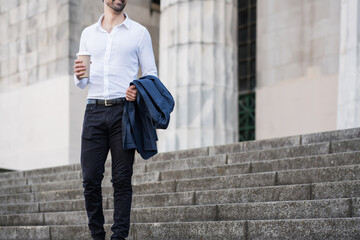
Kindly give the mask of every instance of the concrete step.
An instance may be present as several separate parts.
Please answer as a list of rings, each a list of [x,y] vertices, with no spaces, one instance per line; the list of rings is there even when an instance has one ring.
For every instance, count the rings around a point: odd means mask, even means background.
[[[345,181],[347,182],[335,183],[323,183],[325,185],[317,186],[321,184],[303,184],[295,185],[273,186],[257,187],[235,188],[231,188],[215,190],[201,190],[185,192],[177,192],[178,194],[185,193],[189,193],[186,198],[187,200],[187,204],[195,204],[199,205],[206,204],[236,203],[243,202],[259,202],[272,201],[295,200],[309,200],[315,197],[318,199],[324,198],[322,194],[326,192],[328,188],[335,191],[339,190],[339,194],[336,197],[351,197],[360,196],[360,186],[356,185],[360,183],[360,181]],[[171,193],[162,193],[160,194],[152,194],[134,195],[133,204],[140,207],[161,206],[166,206],[173,202],[176,202],[176,197]],[[192,199],[190,193],[195,193]],[[326,198],[331,198],[327,193]],[[109,206],[111,206],[111,200],[110,198]],[[341,195],[340,190],[343,190]]]
[[[146,207],[158,207],[171,206],[194,205],[194,192],[178,192],[180,193],[162,194],[140,195],[133,195],[132,208]],[[74,211],[78,211],[85,210],[85,204],[83,198],[79,199],[71,200],[56,201],[40,202],[37,210],[36,208],[31,209],[31,212],[57,212]],[[114,207],[113,198],[109,196],[107,197],[103,197],[103,209],[113,209]],[[9,208],[6,214],[15,213],[11,210],[17,207],[15,205],[6,205],[10,207]],[[23,204],[17,204],[21,206]]]
[[[218,207],[217,218],[223,221],[250,220],[261,220],[284,219],[295,219],[318,218],[358,217],[360,217],[359,200],[357,197],[352,199],[337,199],[315,200],[287,201],[250,203],[226,204],[217,205]]]
[[[347,166],[328,167],[313,169],[308,169],[292,170],[272,172],[246,174],[226,176],[201,178],[187,179],[176,181],[176,191],[188,191],[205,190],[205,186],[207,190],[218,189],[236,188],[249,187],[264,186],[285,185],[307,183],[327,182],[351,180],[360,180],[360,165],[351,165]],[[138,186],[144,186],[145,184]]]
[[[345,181],[343,182],[335,182],[307,184],[276,186],[214,190],[193,191],[185,192],[179,192],[141,195],[135,194],[133,196],[132,207],[137,208],[175,206],[200,205],[234,203],[260,202],[283,201],[287,201],[323,199],[348,198],[360,197],[360,181]],[[81,189],[78,192],[68,193],[70,200],[61,200],[33,202],[3,204],[0,210],[0,214],[9,214],[32,213],[70,211],[78,211],[85,210],[84,201],[81,195]],[[103,194],[103,209],[113,209],[112,188],[108,188],[108,195]],[[72,196],[80,198],[71,199]]]
[[[1,204],[19,203],[25,203],[34,202],[35,200],[35,194],[33,193],[19,193],[21,194],[16,194],[4,195],[0,196],[0,200]]]
[[[3,240],[47,240],[51,239],[50,228],[49,226],[11,226],[7,227],[0,227],[0,239]],[[70,230],[72,226],[69,226],[68,230]],[[91,236],[90,238],[87,239],[91,239]],[[80,233],[75,233],[78,234]],[[77,235],[72,235],[75,236]],[[70,239],[72,238],[67,238]]]
[[[182,240],[186,239],[193,240],[197,239],[218,240],[235,240],[256,239],[279,240],[293,240],[316,239],[339,240],[339,239],[358,240],[360,235],[360,218],[320,218],[316,219],[293,219],[271,220],[224,221],[186,222],[150,223],[139,223],[131,224],[128,240]],[[0,239],[7,240],[17,239],[18,240],[66,240],[70,239],[85,240],[91,239],[87,225],[68,225],[62,226],[58,226],[30,226],[0,227]],[[110,225],[105,225],[107,236],[111,236]]]
[[[330,200],[305,200],[299,201],[255,203],[222,204],[218,205],[181,206],[169,207],[145,208],[133,208],[131,218],[133,223],[175,222],[198,221],[227,221],[250,220],[283,219],[325,218],[348,217],[359,217],[359,215],[353,215],[353,213],[360,212],[358,208],[357,200],[347,199],[332,199]],[[112,223],[111,217],[112,211],[111,209],[108,223]]]
[[[192,149],[183,150],[171,152],[160,153],[150,159],[144,161],[138,154],[136,157],[135,162],[139,163],[150,162],[158,162],[188,158],[203,156],[210,156],[222,154],[260,150],[276,148],[290,147],[295,146],[301,145],[301,136],[289,136],[291,137],[286,137],[253,141],[233,143],[224,145],[214,146]]]
[[[229,144],[216,146],[212,146],[207,148],[201,148],[178,151],[162,153],[158,154],[151,159],[144,161],[138,154],[135,161],[140,163],[149,162],[154,162],[170,160],[174,160],[191,157],[212,155],[223,154],[237,153],[242,152],[263,150],[268,149],[288,147],[328,142],[333,141],[339,141],[355,139],[360,139],[360,132],[359,128],[352,128],[354,129],[349,129],[324,132],[294,136],[270,139],[259,140]]]
[[[359,225],[360,221],[360,152],[360,128],[321,133],[262,140],[162,153],[147,161],[143,160],[137,156],[134,167],[132,221],[130,239],[307,239],[357,239],[360,235]],[[80,163],[66,166],[0,174],[0,225],[10,225],[0,227],[0,239],[75,239],[90,239],[83,197]],[[113,204],[111,180],[111,161],[107,161],[103,189],[103,209],[108,223],[112,223]],[[110,225],[106,224],[106,228],[110,236]]]
[[[303,156],[329,154],[330,152],[335,153],[355,151],[360,151],[360,139],[349,140],[300,146],[294,146],[256,151],[244,151],[244,152],[228,154],[228,159],[225,154],[220,155],[187,158],[170,161],[165,161],[157,162],[147,161],[146,163],[134,165],[134,182],[147,181],[151,181],[158,176],[156,172],[167,170],[188,169],[195,166],[200,167],[219,165],[225,163],[232,164],[267,160],[276,159],[291,158]],[[75,179],[81,179],[81,168],[79,164],[64,166],[53,168],[48,168],[22,172],[22,174],[17,172],[9,173],[4,174],[9,177],[5,179],[0,176],[0,187],[7,186],[13,186],[60,181]],[[110,177],[111,173],[111,161],[106,162],[106,176]],[[201,151],[196,151],[201,156]]]
[[[135,184],[139,183],[163,181],[177,179],[184,179],[200,177],[232,175],[236,174],[258,172],[265,172],[292,169],[298,169],[315,168],[331,166],[342,166],[347,165],[360,164],[360,152],[344,152],[346,153],[341,153],[321,155],[306,157],[291,158],[285,159],[257,161],[248,163],[232,164],[226,164],[226,160],[225,155],[219,155],[214,158],[206,157],[202,159],[213,161],[210,160],[216,159],[216,163],[215,166],[203,167],[196,167],[196,162],[194,162],[193,168],[173,170],[160,172],[152,172],[140,174],[135,174],[133,178],[133,183]],[[81,174],[79,171],[57,174],[43,175],[29,180],[25,179],[26,182],[43,182],[40,184],[36,184],[17,186],[6,186],[5,184],[6,180],[2,181],[4,186],[0,188],[0,195],[7,194],[12,194],[43,191],[81,188]],[[108,170],[105,175],[104,182],[109,182],[111,178]],[[219,159],[225,162],[223,165],[220,165]],[[63,177],[66,181],[60,181]],[[74,181],[67,179],[79,179]],[[191,159],[192,161],[196,161],[198,159]],[[7,181],[13,182],[12,179]],[[176,160],[180,162],[184,160]],[[152,163],[156,164],[160,163]]]
[[[66,190],[79,189],[83,188],[81,179],[77,179],[79,180],[61,181],[54,182],[42,184],[36,184],[31,186],[31,191],[34,192],[41,192],[59,190]],[[105,184],[106,182],[106,178],[103,182]]]
[[[189,205],[193,205],[227,203],[261,201],[297,200],[301,200],[310,199],[310,185],[297,185],[293,186],[288,186],[268,187],[256,189],[251,188],[245,189],[234,189],[213,191],[185,192],[166,193],[160,194],[133,195],[133,201],[132,206],[135,208],[172,206]],[[7,214],[49,212],[72,211],[76,211],[85,210],[84,201],[82,197],[81,199],[77,199],[54,201],[26,203],[10,204],[1,205],[0,214]],[[110,194],[109,196],[103,198],[103,209],[113,209],[113,199]],[[224,200],[227,195],[229,199],[233,198],[233,200]]]
[[[318,143],[320,144],[315,144],[302,146],[288,147],[273,149],[269,149],[258,151],[235,153],[228,154],[228,163],[232,164],[236,163],[240,163],[258,161],[277,159],[290,158],[304,156],[318,155],[329,154],[330,152],[330,143]]]
[[[277,148],[281,148],[327,142],[336,141],[339,146],[335,145],[334,152],[346,151],[345,146],[350,146],[352,142],[354,146],[349,148],[348,151],[355,148],[359,150],[356,143],[360,138],[360,131],[358,127],[354,129],[350,129],[302,135],[303,136],[293,136],[280,138],[260,140],[236,143],[224,145],[185,150],[164,153],[160,153],[148,160],[144,161],[137,154],[136,162],[141,164],[145,163],[156,162],[167,160],[175,160],[187,158],[195,158],[203,156],[211,156],[221,154],[254,151]],[[47,174],[81,170],[80,163],[55,167],[38,169],[26,171],[19,171],[3,173],[0,173],[0,180],[14,179]],[[346,143],[346,140],[351,140],[355,139],[354,141]],[[107,166],[111,165],[111,161],[107,161]],[[345,142],[342,144],[339,142]]]
[[[15,179],[4,180],[0,181],[0,195],[1,193],[1,188],[5,187],[16,186],[21,186],[28,185],[37,186],[41,184],[44,184],[58,182],[65,183],[63,182],[68,181],[75,180],[82,181],[82,173],[79,171],[73,171],[71,172],[53,173],[41,175],[33,177],[29,177],[16,179],[16,181],[13,180]],[[144,175],[143,177],[144,181],[149,178],[155,178],[157,173],[145,173],[145,174],[138,175],[140,174],[134,174],[134,181],[140,181],[137,179],[141,179],[141,176]],[[111,179],[111,173],[110,169],[106,169],[104,176],[105,179]]]
[[[148,160],[144,161],[137,159],[135,163],[147,163],[168,161],[172,161],[181,159],[188,158],[203,156],[211,156],[223,154],[244,154],[241,156],[248,156],[256,158],[255,153],[260,151],[267,156],[269,155],[273,156],[279,153],[289,157],[289,154],[293,154],[295,156],[303,156],[307,150],[311,155],[318,154],[322,154],[329,153],[330,142],[323,143],[319,143],[301,146],[300,141],[300,136],[296,136],[294,137],[289,137],[277,139],[261,140],[257,141],[243,142],[220,146],[215,146],[207,148],[194,149],[186,150],[175,152],[170,152],[159,154]],[[284,158],[281,154],[279,158]],[[294,149],[292,150],[286,150],[284,149]],[[179,154],[182,152],[187,154]]]
[[[341,181],[337,182],[332,182],[312,183],[311,186],[311,199],[315,199],[336,198],[343,198],[360,196],[360,181]]]
[[[301,135],[269,139],[250,141],[216,146],[212,146],[207,148],[201,148],[178,151],[162,153],[160,153],[148,160],[145,161],[152,162],[168,160],[175,160],[187,157],[202,156],[242,152],[262,150],[266,149],[279,148],[311,144],[354,139],[360,139],[360,128],[349,129],[323,132],[318,133]],[[144,162],[138,154],[136,161],[138,162]]]
[[[325,154],[334,153],[340,153],[360,151],[360,139],[353,139],[351,140],[345,140],[314,144],[297,146],[293,147],[288,147],[273,149],[269,149],[258,151],[246,152],[234,153],[228,154],[228,159],[227,161],[229,164],[234,163],[252,162],[265,160],[278,159],[291,158],[303,156],[321,155]]]
[[[69,164],[71,165],[66,165],[54,167],[44,168],[31,170],[25,171],[16,171],[0,173],[0,180],[16,179],[36,176],[49,174],[53,174],[66,172],[70,172],[74,171],[79,170],[80,164]]]
[[[348,153],[320,155],[309,157],[290,158],[286,159],[260,161],[236,164],[232,164],[198,168],[180,170],[164,171],[160,173],[160,180],[165,181],[175,179],[187,179],[214,176],[222,176],[239,174],[252,173],[269,172],[271,171],[288,170],[315,168],[337,166],[353,165],[360,164],[360,152],[352,152]]]
[[[26,193],[30,193],[31,191],[31,186],[29,185],[22,185],[20,186],[6,186],[0,187],[0,197],[4,195],[15,194]]]
[[[140,194],[155,193],[183,192],[190,191],[209,190],[235,188],[284,185],[307,183],[330,182],[352,180],[360,180],[360,165],[349,165],[347,166],[325,167],[324,168],[308,169],[292,170],[272,172],[244,174],[215,177],[208,177],[157,182],[136,184],[133,185],[133,191]],[[73,199],[82,195],[82,188],[70,190],[59,190],[10,195],[0,195],[1,202],[8,203],[12,202],[14,203],[29,202],[29,200],[44,201],[64,200]],[[104,182],[103,191],[105,195],[112,192],[111,182]]]
[[[287,170],[304,169],[317,168],[338,166],[353,165],[360,164],[360,150],[355,152],[335,153],[331,154],[301,157],[280,159],[274,160],[270,160],[251,162],[251,172],[263,172],[276,171]]]
[[[26,178],[18,179],[17,181],[9,180],[4,180],[0,182],[0,195],[5,194],[11,191],[14,193],[26,192],[30,191],[28,186],[32,185],[31,189],[37,189],[41,185],[60,182],[62,184],[66,184],[66,180],[67,181],[75,180],[81,183],[82,181],[82,175],[80,171],[76,171],[72,172],[68,172],[53,174],[42,175],[37,177]],[[133,183],[151,182],[155,182],[160,180],[160,172],[147,172],[149,173],[134,174],[132,180]],[[109,182],[111,179],[111,170],[107,168],[104,174],[104,182]],[[13,185],[19,183],[22,185]],[[16,187],[12,190],[11,187]]]
[[[351,139],[353,140],[339,141],[332,141],[331,143],[331,147],[330,151],[333,153],[346,152],[355,151],[359,151],[360,149],[360,139]]]
[[[301,136],[291,136],[282,138],[270,139],[236,143],[226,145],[216,146],[194,149],[184,150],[172,152],[160,153],[154,157],[146,161],[141,161],[141,163],[153,162],[155,161],[172,160],[188,158],[192,158],[202,156],[211,156],[219,154],[229,153],[236,152],[242,152],[260,150],[274,148],[279,148],[286,147],[297,146],[301,145]],[[3,173],[0,174],[0,180],[13,179],[32,176],[54,173],[73,171],[80,170],[80,163],[62,166],[38,169],[26,171],[19,171]],[[352,136],[349,132],[345,134],[343,139],[350,139],[355,137],[360,138],[360,136],[356,137],[356,132],[358,129],[348,130],[354,132]],[[306,141],[303,140],[303,144],[309,144],[317,142],[310,139],[312,137],[309,137],[310,140]],[[107,166],[111,166],[111,163],[107,161]],[[332,139],[328,139],[327,142],[331,140]],[[138,154],[137,157],[138,160]]]
[[[358,198],[352,199],[337,199],[315,200],[287,201],[259,203],[247,203],[227,204],[211,205],[183,206],[140,208],[133,208],[131,214],[132,223],[176,222],[203,221],[226,221],[249,220],[295,219],[318,218],[331,218],[360,217],[360,202]],[[85,211],[74,211],[70,212],[51,212],[24,214],[0,215],[0,226],[6,226],[27,225],[31,226],[42,225],[67,225],[86,224],[88,220]],[[109,224],[113,224],[113,209],[104,210],[105,221]]]
[[[334,219],[320,219],[262,220],[236,221],[220,222],[212,222],[158,223],[145,223],[132,225],[134,239],[159,240],[205,239],[214,240],[219,240],[223,239],[232,240],[259,239],[274,240],[290,240],[321,239],[334,240],[345,239],[352,240],[359,239],[360,234],[360,230],[359,226],[360,222],[360,218],[336,218]]]
[[[26,185],[28,184],[27,179],[27,178],[22,177],[20,178],[14,178],[14,179],[12,178],[4,180],[0,180],[0,187],[13,186],[19,185],[18,186]]]
[[[236,153],[241,152],[259,151],[260,150],[279,148],[298,146],[302,145],[301,144],[301,136],[296,136],[282,137],[280,138],[268,139],[249,141],[241,142],[230,144],[214,146],[209,146],[209,154],[211,155]]]
[[[221,154],[219,155],[209,156],[193,158],[178,159],[176,160],[170,160],[158,162],[149,162],[144,164],[140,164],[134,165],[134,168],[137,168],[138,166],[145,165],[146,167],[146,172],[153,172],[173,170],[180,170],[196,168],[202,167],[206,167],[224,165],[226,164],[227,158],[226,154]]]
[[[23,172],[23,181],[27,181],[24,179],[27,179],[28,183],[49,182],[53,181],[60,180],[61,176],[70,178],[74,179],[79,171],[80,165],[68,165],[70,166],[65,166],[53,168],[47,168],[28,171]],[[225,155],[223,155],[218,158],[211,156],[209,158],[207,148],[201,148],[203,149],[178,151],[179,159],[187,159],[187,161],[202,161],[206,160],[213,161],[225,161]],[[133,168],[139,168],[143,170],[147,167],[146,164],[136,164]],[[4,182],[0,182],[0,186],[3,186],[7,183],[17,183],[8,180],[13,178],[9,177]],[[110,170],[111,162],[106,163],[107,171],[110,176]],[[278,151],[283,152],[285,149],[272,149],[272,153],[274,154]],[[310,147],[306,146],[302,146],[303,151],[309,148],[310,152],[314,146]],[[321,149],[318,154],[322,154]],[[148,161],[146,163],[150,163],[153,161]],[[17,176],[15,177],[18,179],[20,178]],[[187,166],[182,164],[181,164],[183,166]],[[75,171],[77,173],[72,173]],[[251,155],[252,153],[248,153]],[[1,180],[1,173],[0,178]]]
[[[15,203],[5,204],[1,204],[0,213],[0,215],[9,214],[13,214],[32,213],[36,213],[40,212],[39,205],[39,203],[35,202],[28,202],[24,203]]]
[[[183,159],[174,161],[158,162],[146,164],[135,164],[133,168],[134,170],[134,181],[141,180],[141,178],[147,178],[144,176],[153,174],[154,176],[160,171],[168,169],[187,169],[197,167],[201,167],[214,166],[226,164],[226,154],[221,154],[223,155],[211,156],[199,157]],[[12,178],[3,180],[0,180],[0,187],[15,186],[21,186],[31,184],[31,185],[41,183],[49,183],[53,182],[80,179],[82,178],[81,169],[80,165],[74,169],[68,172],[50,173],[46,174],[40,171],[41,175],[37,176],[21,177]],[[107,161],[104,176],[111,177],[111,161]],[[1,189],[0,192],[1,195]]]
[[[61,181],[74,180],[81,179],[81,172],[79,171],[73,171],[71,172],[64,172],[53,174],[36,176],[32,177],[28,177],[28,184],[30,185],[35,184],[52,182]]]
[[[9,172],[4,172],[0,173],[0,180],[14,179],[19,178],[23,178],[24,176],[24,171],[11,171]]]
[[[272,220],[223,221],[185,222],[151,223],[137,223],[131,224],[128,240],[182,240],[186,239],[193,240],[197,239],[218,240],[235,240],[256,239],[279,240],[293,240],[316,239],[339,240],[339,239],[358,240],[360,235],[360,218],[335,218],[331,219],[326,218],[322,219],[296,219]],[[70,239],[83,240],[87,240],[91,238],[87,225],[60,225],[56,226],[30,226],[0,227],[0,239],[5,240],[11,240],[15,239],[20,240],[66,240]],[[104,225],[108,238],[111,234],[110,225]]]
[[[322,199],[328,199],[360,197],[360,180],[354,181],[330,182],[321,183],[301,184],[292,185],[274,186],[242,188],[233,188],[217,190],[211,190],[195,191],[195,203],[200,205],[205,204],[239,203],[242,202],[256,202],[279,201],[301,200]]]
[[[351,129],[347,129],[339,130],[322,132],[307,134],[301,136],[301,142],[303,145],[316,143],[333,141],[337,141],[355,139],[360,139],[360,128],[349,128]]]
[[[296,170],[280,171],[277,172],[277,182],[276,180],[277,185],[299,184],[304,183],[332,182],[338,181],[355,180],[360,180],[360,165],[347,165],[349,166],[325,167],[323,168],[305,169]]]

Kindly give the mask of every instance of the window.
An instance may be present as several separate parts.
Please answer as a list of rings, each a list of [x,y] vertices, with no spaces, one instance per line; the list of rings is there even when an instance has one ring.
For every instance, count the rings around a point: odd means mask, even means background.
[[[239,141],[255,140],[255,98],[256,76],[256,0],[239,0],[238,9],[238,81],[239,99],[238,97],[239,105]]]
[[[255,138],[255,93],[253,92],[251,93],[239,95],[239,141],[243,141],[254,140]]]

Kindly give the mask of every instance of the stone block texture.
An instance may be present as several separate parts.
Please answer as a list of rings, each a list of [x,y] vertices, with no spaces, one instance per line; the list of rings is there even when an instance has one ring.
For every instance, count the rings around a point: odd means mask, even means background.
[[[279,137],[354,127],[359,127],[359,123],[345,126],[340,124],[341,119],[350,122],[357,118],[355,114],[357,110],[351,103],[358,101],[355,92],[357,92],[355,69],[357,60],[347,60],[340,66],[340,60],[343,56],[356,55],[356,51],[353,47],[353,54],[349,54],[349,48],[340,49],[341,35],[346,34],[350,39],[344,38],[344,45],[352,38],[358,38],[356,27],[359,14],[350,19],[347,13],[344,14],[342,8],[349,3],[359,1],[329,1],[325,0],[307,1],[290,0],[286,1],[268,0],[257,0],[256,27],[256,119],[255,134],[257,139],[261,139]],[[353,27],[342,30],[342,18],[346,18]],[[339,74],[342,66],[344,73],[350,76],[346,78]],[[358,7],[354,6],[351,13],[358,12]]]
[[[159,144],[160,151],[167,151],[230,143],[237,141],[237,33],[237,1],[202,1],[198,0],[188,1],[161,1],[160,35],[160,77],[173,95],[176,103],[170,124],[166,134],[159,132],[160,139]]]
[[[360,87],[358,79],[360,78],[360,67],[359,63],[360,59],[360,47],[359,43],[360,39],[360,30],[359,26],[360,16],[360,2],[357,0],[349,0],[341,2],[341,14],[340,49],[339,72],[338,104],[337,119],[337,126],[339,129],[357,127],[360,125],[360,117],[359,106],[360,102],[359,97],[359,93]]]
[[[152,239],[156,240],[211,239],[217,240],[262,239],[360,239],[360,166],[358,128],[340,131],[326,132],[297,136],[207,147],[161,153],[147,161],[137,158],[134,165],[133,186],[133,196],[129,240],[137,240]],[[5,173],[0,173],[0,239],[90,239],[84,202],[81,176],[79,163],[57,167]],[[114,205],[113,192],[110,175],[111,159],[106,162],[102,191],[106,233],[110,236]]]
[[[78,162],[80,158],[80,144],[82,125],[86,101],[87,90],[82,90],[73,85],[73,66],[79,46],[79,42],[82,30],[97,21],[103,12],[104,4],[101,0],[90,1],[82,0],[26,0],[22,1],[16,0],[9,1],[1,0],[0,5],[0,137],[0,166],[6,169],[23,170],[61,165]],[[152,37],[155,58],[158,63],[159,41],[159,30],[160,12],[151,9],[151,0],[130,0],[125,10],[132,19],[147,27]],[[50,161],[39,161],[39,158],[48,158]]]
[[[0,12],[1,29],[4,37],[0,39],[0,47],[2,54],[0,65],[2,69],[0,73],[0,82],[7,82],[0,85],[0,92],[5,92],[11,89],[28,86],[39,81],[49,80],[51,64],[60,60],[69,61],[69,52],[66,45],[69,45],[69,1],[31,0],[26,1],[12,1],[8,3],[2,0]],[[57,74],[68,75],[70,72],[69,64],[64,64],[64,66],[58,66],[54,69]]]

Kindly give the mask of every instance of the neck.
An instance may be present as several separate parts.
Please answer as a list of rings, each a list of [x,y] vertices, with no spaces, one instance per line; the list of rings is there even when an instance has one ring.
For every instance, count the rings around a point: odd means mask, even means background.
[[[123,11],[121,12],[117,12],[106,6],[104,8],[104,17],[102,21],[102,27],[109,32],[111,32],[112,28],[117,25],[118,25],[125,21],[125,15]]]

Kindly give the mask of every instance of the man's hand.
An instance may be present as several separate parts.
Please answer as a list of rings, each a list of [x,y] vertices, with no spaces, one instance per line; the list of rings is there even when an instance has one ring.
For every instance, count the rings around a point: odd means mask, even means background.
[[[137,97],[137,90],[135,86],[136,85],[132,85],[127,89],[126,94],[126,100],[129,101],[135,101]]]
[[[85,74],[86,67],[83,63],[82,65],[82,60],[76,59],[75,61],[75,65],[73,66],[74,72],[77,78],[80,80],[81,76]]]

